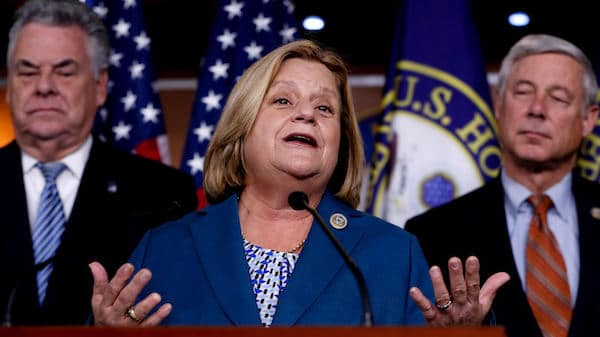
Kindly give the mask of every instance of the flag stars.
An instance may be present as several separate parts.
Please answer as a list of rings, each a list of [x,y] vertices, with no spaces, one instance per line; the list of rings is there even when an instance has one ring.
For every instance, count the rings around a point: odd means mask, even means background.
[[[286,23],[283,28],[279,33],[281,35],[283,43],[286,43],[294,41],[294,36],[297,30],[295,27],[289,27]]]
[[[259,13],[258,17],[257,17],[253,19],[253,23],[255,24],[255,28],[256,32],[265,31],[270,31],[270,27],[269,26],[272,20],[270,17],[266,17],[261,13]]]
[[[191,174],[194,175],[198,173],[203,171],[204,159],[204,157],[201,157],[198,153],[194,153],[193,158],[187,161],[187,164],[190,168]]]
[[[243,3],[239,3],[234,0],[229,4],[224,7],[224,11],[228,12],[228,19],[230,20],[237,16],[237,17],[241,17],[242,15],[242,8],[244,5]]]
[[[287,11],[290,14],[294,12],[294,6],[292,2],[288,0],[284,0],[283,3],[285,7],[286,5]]]
[[[129,30],[131,26],[132,25],[128,23],[122,19],[119,19],[118,23],[112,27],[115,32],[116,36],[116,38],[124,37],[128,37],[129,35]]]
[[[229,67],[229,64],[224,64],[219,58],[214,65],[210,67],[209,66],[209,70],[213,75],[213,80],[216,80],[215,81],[220,78],[227,78],[228,76],[227,72]]]
[[[204,140],[209,141],[212,135],[212,132],[214,128],[214,126],[210,125],[208,125],[204,122],[203,121],[199,127],[194,129],[193,133],[197,136],[198,140],[198,143],[202,143]]]
[[[221,98],[222,100],[223,95],[219,94],[218,95],[212,90],[210,90],[207,96],[203,97],[201,101],[206,105],[206,109],[207,111],[211,111],[213,109],[218,109],[221,107],[220,102]]]
[[[245,47],[244,46],[244,50],[248,55],[248,59],[250,60],[254,60],[254,59],[258,60],[261,56],[261,52],[263,51],[263,47],[262,46],[258,46],[255,41],[252,41],[250,45]]]
[[[101,3],[98,5],[93,7],[93,11],[102,19],[105,19],[108,13],[108,8],[102,3]]]
[[[104,107],[102,107],[99,111],[99,113],[101,120],[105,122],[106,121],[108,116],[108,112],[106,108]]]
[[[132,126],[124,123],[123,121],[120,121],[118,125],[113,127],[112,130],[115,135],[115,140],[117,141],[123,139],[127,139],[129,138],[129,134],[132,128]]]
[[[111,53],[109,59],[110,64],[116,67],[120,67],[121,63],[120,64],[122,57],[123,59],[123,55],[122,53],[118,53],[113,50],[111,50]]]
[[[122,102],[124,106],[124,110],[127,111],[131,110],[135,105],[137,97],[137,96],[132,93],[131,91],[127,91],[127,92],[126,96],[121,98],[121,102]]]
[[[143,72],[145,68],[145,65],[142,63],[137,62],[137,60],[134,60],[133,64],[130,66],[129,71],[131,75],[131,78],[134,79],[142,78]]]
[[[148,49],[149,46],[151,41],[149,37],[147,36],[145,31],[142,31],[140,34],[134,37],[134,41],[136,44],[137,51],[138,50]]]
[[[124,8],[127,9],[133,7],[137,6],[136,5],[136,0],[123,0],[124,4]]]
[[[157,118],[160,112],[160,110],[156,109],[151,102],[145,107],[141,109],[141,112],[143,116],[143,121],[146,122],[151,122],[157,124],[158,122],[158,118]]]
[[[237,33],[232,33],[227,29],[225,29],[224,33],[221,35],[217,36],[217,42],[218,40],[221,44],[221,50],[225,50],[229,47],[235,47],[235,39],[237,35]]]

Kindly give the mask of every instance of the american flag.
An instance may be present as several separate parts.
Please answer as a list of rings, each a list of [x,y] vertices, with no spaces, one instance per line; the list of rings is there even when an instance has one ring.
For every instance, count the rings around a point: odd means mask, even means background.
[[[109,74],[109,91],[107,101],[97,114],[94,126],[94,134],[117,148],[169,164],[170,158],[165,126],[159,97],[153,86],[154,77],[151,64],[150,45],[151,41],[145,30],[141,0],[80,0],[91,7],[103,20],[108,30],[111,47]]]
[[[182,170],[194,176],[201,207],[207,204],[202,188],[204,156],[228,95],[238,77],[255,61],[280,45],[293,41],[298,33],[293,4],[287,0],[220,0],[213,30],[198,81],[198,86],[181,165]]]

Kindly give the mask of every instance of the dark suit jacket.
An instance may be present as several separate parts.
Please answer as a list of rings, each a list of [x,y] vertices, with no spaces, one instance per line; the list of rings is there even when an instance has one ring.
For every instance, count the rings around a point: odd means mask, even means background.
[[[197,325],[260,326],[260,320],[243,246],[236,197],[232,197],[219,204],[210,206],[148,232],[130,259],[137,268],[146,267],[152,271],[153,277],[140,297],[155,291],[161,294],[163,300],[174,305],[171,313],[162,323],[166,325]],[[349,207],[327,192],[318,206],[318,211],[326,221],[335,213],[342,213],[347,219],[347,226],[342,230],[330,229],[362,270],[371,300],[374,325],[424,325],[423,315],[409,296],[409,288],[416,285],[431,299],[433,295],[427,264],[415,237],[398,227]],[[287,286],[281,294],[273,322],[273,326],[310,325],[361,325],[362,303],[356,279],[321,227],[314,221]]]
[[[146,230],[194,209],[197,203],[193,180],[190,176],[168,166],[140,157],[114,150],[107,145],[95,140],[86,164],[75,202],[54,260],[54,270],[50,278],[45,302],[43,306],[38,305],[30,227],[22,171],[20,150],[15,141],[0,150],[0,274],[0,318],[9,318],[14,325],[84,324],[89,316],[92,285],[92,279],[88,264],[92,261],[98,261],[104,264],[110,276],[128,257]],[[14,293],[14,302],[9,304],[10,293]]]
[[[504,207],[504,191],[499,177],[480,188],[445,205],[430,210],[407,221],[405,229],[417,235],[429,263],[439,265],[447,276],[447,261],[452,255],[464,259],[472,254],[480,259],[482,282],[495,272],[504,271],[510,274],[511,280],[501,288],[492,306],[497,323],[505,326],[508,337],[541,337],[542,335],[527,301],[515,264],[507,228]],[[579,227],[580,277],[575,308],[569,333],[570,337],[589,336],[591,332],[597,330],[595,319],[600,311],[600,221],[592,217],[590,210],[594,207],[600,207],[600,185],[585,180],[574,173],[572,190],[576,201]]]

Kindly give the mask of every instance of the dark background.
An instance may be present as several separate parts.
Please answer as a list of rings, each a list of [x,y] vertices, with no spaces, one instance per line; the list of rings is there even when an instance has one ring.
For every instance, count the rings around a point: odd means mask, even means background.
[[[600,33],[598,12],[592,8],[594,1],[490,0],[473,0],[473,13],[480,37],[485,61],[490,71],[496,71],[499,62],[512,44],[520,37],[528,33],[550,33],[570,40],[583,49],[597,66],[600,62],[597,45],[600,45]],[[310,34],[314,38],[334,48],[344,56],[354,73],[384,72],[388,62],[399,1],[394,0],[343,1],[325,0],[294,0],[299,21],[308,14],[318,14],[327,21],[324,31]],[[216,0],[137,0],[138,5],[143,2],[148,35],[152,38],[153,65],[158,77],[193,77],[197,75],[199,65],[209,38],[217,2]],[[0,0],[0,76],[5,76],[5,54],[8,31],[14,11],[23,0]],[[532,20],[530,26],[523,28],[509,27],[506,17],[515,10],[525,10],[529,12]]]

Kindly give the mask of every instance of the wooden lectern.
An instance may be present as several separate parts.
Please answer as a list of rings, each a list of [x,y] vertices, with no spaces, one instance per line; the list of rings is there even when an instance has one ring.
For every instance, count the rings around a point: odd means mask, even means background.
[[[276,327],[269,328],[251,327],[166,327],[144,328],[119,328],[97,327],[13,327],[9,328],[0,328],[0,337],[112,337],[506,337],[502,327],[446,328],[420,327],[374,327],[370,328],[360,327],[292,327],[288,328]]]

